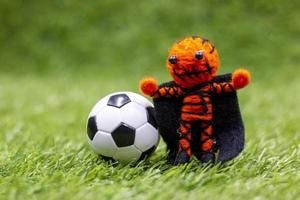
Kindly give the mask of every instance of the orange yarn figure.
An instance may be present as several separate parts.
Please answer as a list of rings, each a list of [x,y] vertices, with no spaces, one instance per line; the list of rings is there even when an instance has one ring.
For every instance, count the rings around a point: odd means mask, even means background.
[[[175,86],[169,87],[163,87],[159,88],[156,81],[152,78],[146,78],[140,81],[140,90],[146,95],[148,95],[154,98],[167,97],[173,97],[182,99],[182,103],[180,121],[180,126],[178,130],[179,136],[179,150],[174,164],[180,164],[187,163],[192,155],[191,147],[190,145],[192,138],[191,126],[194,121],[200,122],[201,132],[200,131],[201,144],[199,144],[200,151],[209,152],[213,151],[215,142],[213,135],[212,121],[213,117],[211,95],[231,92],[244,87],[250,82],[250,73],[244,69],[238,69],[233,73],[231,82],[224,82],[218,83],[213,81],[216,75],[219,64],[219,56],[216,48],[210,41],[199,37],[187,37],[172,46],[168,54],[168,57],[166,65],[169,72],[176,84]]]

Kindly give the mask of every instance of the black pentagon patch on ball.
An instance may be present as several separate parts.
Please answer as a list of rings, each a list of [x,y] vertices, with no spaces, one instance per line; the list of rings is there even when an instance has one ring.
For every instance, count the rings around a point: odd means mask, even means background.
[[[110,97],[107,104],[108,106],[112,106],[115,107],[120,108],[130,102],[131,102],[130,97],[129,99],[128,95],[124,94],[116,94],[118,95],[114,95]]]
[[[154,146],[144,152],[142,154],[139,159],[139,161],[141,161],[147,158],[155,151],[156,147],[157,146]]]
[[[92,116],[94,117],[90,117],[88,120],[87,129],[88,138],[89,136],[90,140],[94,140],[93,139],[98,130],[97,128],[96,121],[96,116]]]
[[[134,144],[135,136],[135,129],[127,125],[128,124],[121,123],[121,125],[116,128],[111,134],[114,140],[114,141],[118,147],[124,147],[129,146]]]
[[[147,110],[147,120],[149,124],[150,124],[157,129],[158,127],[157,122],[155,116],[155,111],[153,107],[148,107],[146,108]]]

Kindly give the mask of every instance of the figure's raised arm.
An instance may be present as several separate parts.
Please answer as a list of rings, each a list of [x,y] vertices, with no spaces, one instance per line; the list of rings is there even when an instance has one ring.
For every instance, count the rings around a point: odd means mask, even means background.
[[[249,84],[251,79],[251,76],[249,71],[244,69],[239,69],[235,71],[234,72],[232,75],[232,81],[230,82],[224,82],[218,83],[214,82],[213,85],[213,91],[218,94],[226,93],[235,91],[239,89],[243,88]]]
[[[152,78],[145,78],[140,81],[140,91],[144,94],[151,97],[156,98],[165,97],[170,98],[174,97],[177,98],[183,95],[183,92],[180,87],[176,86],[170,86],[162,87],[158,87],[156,80]]]

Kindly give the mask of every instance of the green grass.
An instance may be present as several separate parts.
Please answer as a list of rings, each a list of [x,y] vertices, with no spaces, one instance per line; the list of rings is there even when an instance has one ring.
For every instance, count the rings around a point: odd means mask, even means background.
[[[24,1],[0,0],[0,7],[0,154],[0,199],[181,199],[300,199],[300,123],[300,82],[299,37],[300,31],[298,2],[275,0],[271,3],[258,0],[251,1],[198,1],[194,0],[182,1],[159,1],[151,2],[134,0],[127,3],[115,0],[91,1],[40,1],[34,0]],[[223,166],[211,166],[201,165],[195,160],[186,166],[172,167],[165,164],[165,144],[161,141],[158,149],[150,159],[134,167],[118,165],[113,166],[100,160],[91,150],[87,143],[85,129],[87,115],[95,102],[108,93],[125,90],[138,92],[138,82],[145,75],[154,75],[161,83],[170,79],[164,66],[166,52],[172,43],[184,36],[200,34],[214,41],[220,53],[222,64],[219,74],[232,71],[242,65],[251,70],[253,77],[252,85],[238,93],[246,131],[246,147],[241,155]]]
[[[250,199],[258,198],[273,199],[295,199],[299,196],[300,166],[299,106],[300,96],[294,93],[300,89],[300,82],[297,77],[284,75],[275,76],[276,80],[290,79],[287,84],[283,84],[279,81],[275,81],[270,84],[266,81],[257,80],[248,88],[240,92],[241,107],[246,125],[246,149],[238,158],[224,166],[201,166],[195,161],[185,167],[170,167],[165,164],[164,146],[162,142],[156,153],[146,162],[135,167],[123,166],[113,166],[98,159],[88,146],[85,133],[85,123],[88,112],[97,99],[110,92],[120,90],[119,85],[124,84],[124,80],[120,79],[111,80],[112,84],[108,87],[99,85],[99,81],[92,76],[83,78],[47,77],[20,77],[16,82],[15,77],[1,77],[1,122],[0,191],[0,196],[4,199],[42,198],[57,199],[63,198],[88,199],[100,198],[105,199],[121,199],[128,198],[143,199],[164,199],[175,198],[206,199],[204,198],[223,199],[241,198]],[[126,85],[128,90],[137,92],[138,77],[134,77]]]

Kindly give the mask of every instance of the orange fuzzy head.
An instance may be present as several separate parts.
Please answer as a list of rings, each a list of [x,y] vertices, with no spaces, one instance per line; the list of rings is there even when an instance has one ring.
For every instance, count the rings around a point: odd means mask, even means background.
[[[168,69],[175,82],[179,85],[184,88],[191,88],[201,83],[211,81],[215,77],[219,64],[219,58],[218,53],[216,49],[211,42],[205,39],[198,37],[187,37],[175,44],[173,46],[168,53],[167,66]]]

